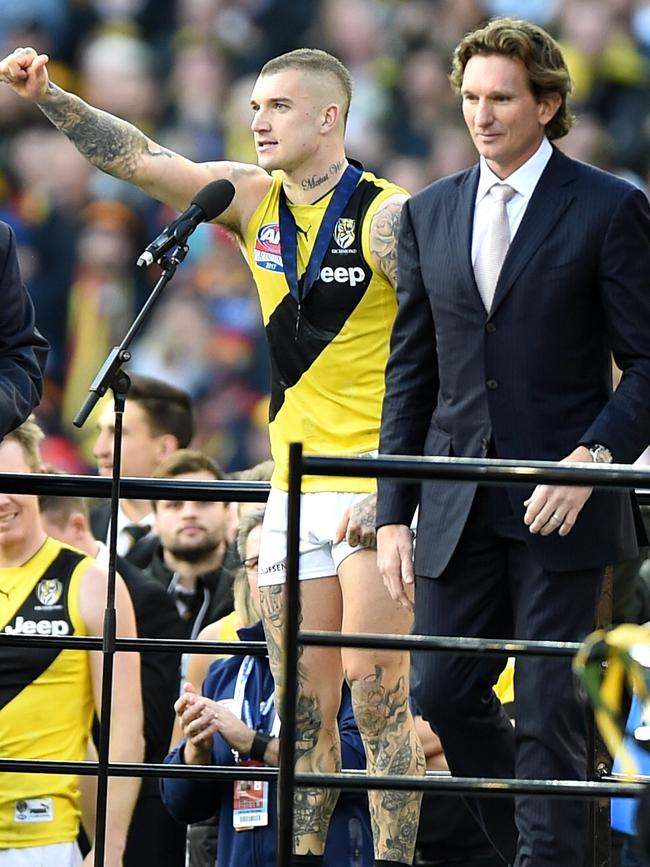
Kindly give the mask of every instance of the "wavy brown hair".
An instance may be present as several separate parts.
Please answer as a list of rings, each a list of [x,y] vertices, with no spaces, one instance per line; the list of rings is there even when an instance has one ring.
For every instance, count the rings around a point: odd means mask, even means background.
[[[525,66],[531,91],[536,100],[552,94],[559,94],[561,101],[558,111],[546,126],[546,134],[549,140],[554,140],[567,134],[573,123],[574,117],[568,106],[568,98],[572,90],[572,83],[568,69],[560,48],[556,41],[541,27],[521,19],[503,17],[493,19],[485,26],[466,35],[455,49],[449,79],[455,91],[460,94],[465,67],[470,59],[477,54],[486,56],[495,54],[520,59]]]

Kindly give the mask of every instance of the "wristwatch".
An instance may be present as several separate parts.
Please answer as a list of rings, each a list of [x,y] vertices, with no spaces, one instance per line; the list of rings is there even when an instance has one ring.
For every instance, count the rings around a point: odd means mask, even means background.
[[[601,444],[594,444],[588,447],[588,448],[594,463],[613,463],[613,455],[609,448]]]

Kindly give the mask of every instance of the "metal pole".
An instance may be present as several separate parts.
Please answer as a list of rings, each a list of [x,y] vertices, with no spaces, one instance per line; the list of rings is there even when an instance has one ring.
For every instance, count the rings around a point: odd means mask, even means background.
[[[280,748],[280,761],[278,781],[278,826],[277,867],[289,867],[292,861],[293,843],[296,719],[296,702],[298,659],[298,633],[300,617],[299,578],[299,540],[302,467],[302,444],[291,443],[289,453],[289,489],[288,498],[286,616],[283,677],[284,691],[281,715]]]

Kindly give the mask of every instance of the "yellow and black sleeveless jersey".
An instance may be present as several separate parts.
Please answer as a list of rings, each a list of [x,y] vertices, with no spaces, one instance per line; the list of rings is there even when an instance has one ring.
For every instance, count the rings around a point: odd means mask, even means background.
[[[280,244],[279,207],[282,173],[274,172],[270,190],[254,213],[244,235],[244,250],[258,288],[271,359],[272,389],[270,412],[270,437],[275,469],[271,484],[286,490],[288,482],[288,443],[301,440],[305,453],[350,456],[377,450],[389,339],[396,310],[395,291],[384,275],[373,267],[370,251],[370,223],[379,205],[391,196],[406,191],[365,171],[334,229],[318,278],[302,303],[299,326],[297,302],[291,294],[285,277]],[[311,205],[289,205],[298,229],[298,275],[305,271],[318,230],[332,192]],[[371,479],[306,477],[303,482],[303,491],[372,491],[376,483]]]
[[[0,649],[0,755],[4,758],[77,761],[85,758],[87,741],[93,717],[93,699],[87,651],[5,646]],[[37,554],[19,568],[0,568],[0,630],[10,634],[62,636],[87,634],[79,612],[80,581],[93,560],[49,537]],[[0,774],[0,849],[48,845],[76,840],[79,821],[79,796],[76,776],[7,773]]]

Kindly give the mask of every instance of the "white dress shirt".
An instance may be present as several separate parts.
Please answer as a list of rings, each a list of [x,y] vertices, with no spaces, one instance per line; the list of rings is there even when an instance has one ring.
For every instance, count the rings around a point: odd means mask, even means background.
[[[475,266],[479,248],[485,237],[491,212],[492,202],[488,194],[491,187],[496,183],[508,184],[517,192],[507,204],[507,211],[511,242],[514,237],[537,184],[553,152],[552,146],[545,135],[538,150],[520,167],[507,178],[501,179],[489,168],[483,156],[480,157],[479,166],[480,174],[475,204],[471,253],[472,266]]]

